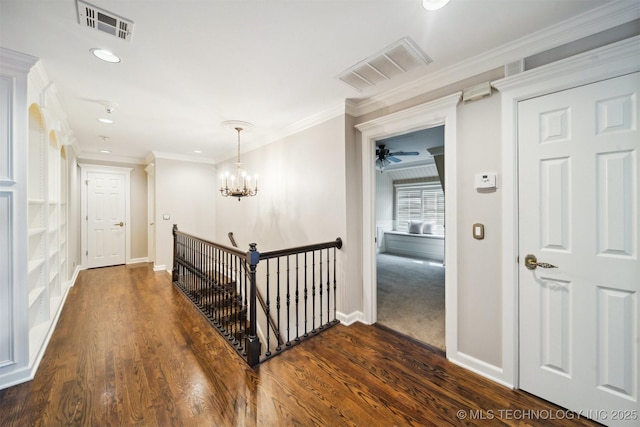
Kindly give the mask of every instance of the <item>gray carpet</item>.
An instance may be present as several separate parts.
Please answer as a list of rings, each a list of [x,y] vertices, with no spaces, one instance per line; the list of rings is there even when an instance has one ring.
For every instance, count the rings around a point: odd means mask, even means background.
[[[392,329],[435,347],[445,350],[445,269],[441,264],[424,260],[402,257],[383,253],[377,255],[377,322]]]

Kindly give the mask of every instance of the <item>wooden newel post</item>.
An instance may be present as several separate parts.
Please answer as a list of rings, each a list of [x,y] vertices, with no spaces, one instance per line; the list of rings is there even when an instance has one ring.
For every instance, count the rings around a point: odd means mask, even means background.
[[[249,252],[246,255],[249,266],[250,285],[249,306],[249,333],[246,339],[247,363],[252,367],[257,366],[259,363],[261,347],[259,339],[257,335],[257,312],[256,307],[258,303],[257,298],[256,269],[260,258],[260,254],[256,248],[256,243],[251,243]]]
[[[177,233],[178,229],[177,224],[174,224],[172,229],[173,239],[173,258],[172,277],[172,281],[177,283],[178,279],[178,273],[177,250]]]

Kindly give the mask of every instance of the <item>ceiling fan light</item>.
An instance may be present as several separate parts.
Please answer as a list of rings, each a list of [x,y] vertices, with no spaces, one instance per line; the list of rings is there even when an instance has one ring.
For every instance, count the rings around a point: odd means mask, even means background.
[[[437,10],[445,6],[449,1],[450,0],[423,0],[422,3],[424,9],[431,11]]]

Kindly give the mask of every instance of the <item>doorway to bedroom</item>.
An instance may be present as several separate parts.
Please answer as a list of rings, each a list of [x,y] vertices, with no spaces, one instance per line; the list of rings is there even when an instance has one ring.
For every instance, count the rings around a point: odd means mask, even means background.
[[[376,220],[377,323],[438,349],[445,351],[445,315],[444,202],[444,124],[376,141]]]

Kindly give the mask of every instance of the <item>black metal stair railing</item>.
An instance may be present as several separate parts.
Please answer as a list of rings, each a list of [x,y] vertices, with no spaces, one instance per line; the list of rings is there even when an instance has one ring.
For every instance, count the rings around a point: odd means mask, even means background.
[[[179,231],[174,224],[174,254],[172,278],[174,285],[183,292],[247,362],[251,366],[255,366],[302,341],[323,331],[339,322],[336,317],[337,309],[337,250],[343,246],[341,238],[330,242],[260,253],[254,243],[247,252],[205,240]],[[258,298],[259,292],[264,296],[262,304]]]
[[[246,276],[240,272],[241,262],[247,256],[244,252],[206,241],[184,233],[179,233],[174,225],[174,261],[172,278],[174,283],[199,309],[216,328],[241,352],[245,351],[243,338],[247,330],[248,288]]]
[[[274,334],[279,344],[283,344],[282,336],[279,332],[275,330],[275,322],[271,317],[271,321],[267,322],[271,330]],[[261,293],[259,289],[256,289],[256,294],[257,300],[259,304],[264,313],[267,313],[266,304],[265,300]],[[229,232],[228,236],[234,248],[238,247],[237,243],[234,237],[233,232]],[[242,260],[242,265],[244,272],[248,277],[250,269],[247,265],[245,260]]]

